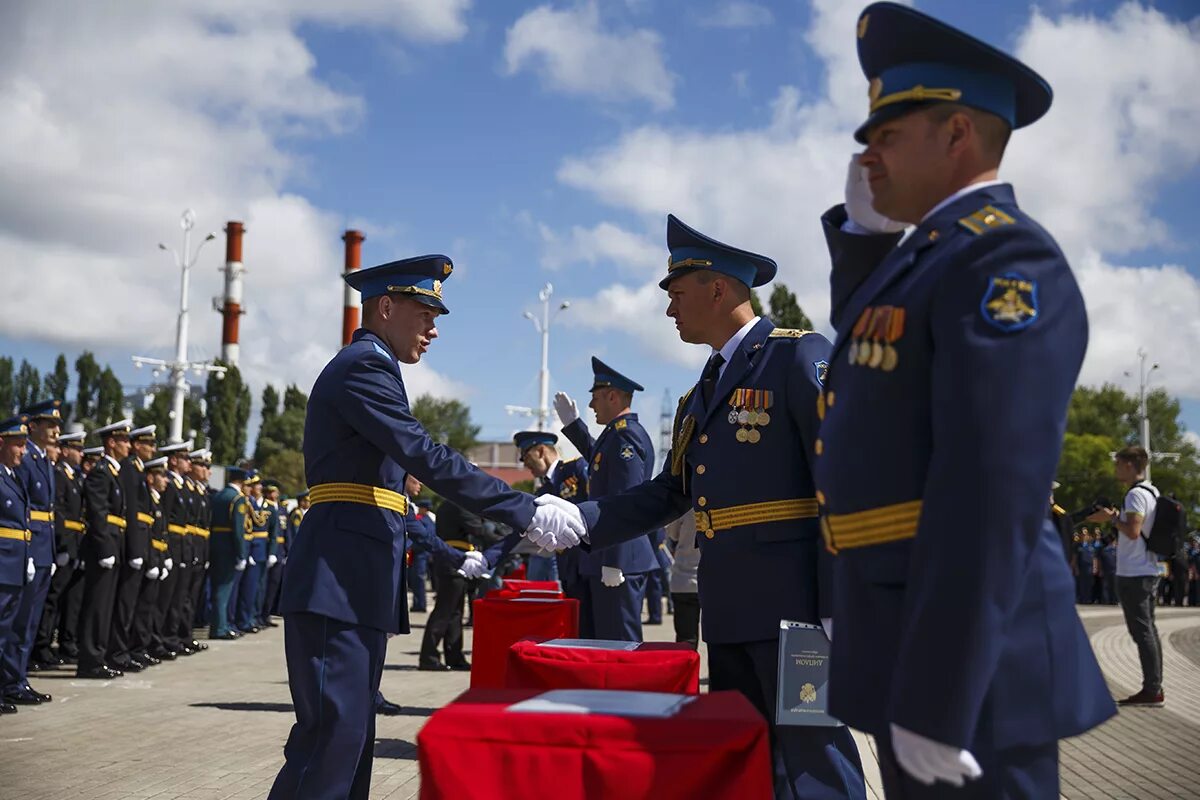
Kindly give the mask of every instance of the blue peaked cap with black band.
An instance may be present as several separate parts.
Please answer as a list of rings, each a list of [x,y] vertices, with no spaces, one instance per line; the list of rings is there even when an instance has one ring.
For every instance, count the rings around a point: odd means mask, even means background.
[[[28,429],[27,425],[28,417],[22,414],[6,419],[0,423],[0,437],[23,437],[28,435]]]
[[[984,42],[912,8],[886,1],[868,6],[860,15],[857,29],[859,62],[869,82],[869,118],[855,131],[855,140],[865,144],[870,130],[884,122],[935,102],[953,102],[998,116],[1015,129],[1027,126],[1043,116],[1051,105],[1053,94],[1048,82],[1022,62]]]
[[[658,285],[665,291],[673,279],[698,270],[709,270],[730,276],[750,287],[757,287],[772,281],[777,271],[777,263],[770,258],[726,245],[699,232],[684,223],[672,214],[667,215],[667,246],[670,252],[668,260],[668,274]]]
[[[594,377],[591,391],[601,388],[614,388],[631,393],[644,390],[644,387],[613,369],[594,356],[591,360]]]
[[[62,404],[62,399],[53,399],[30,405],[20,411],[32,421],[47,419],[57,420],[61,422],[62,418],[61,408]]]
[[[548,431],[522,431],[514,434],[513,440],[515,445],[522,455],[529,449],[534,446],[542,444],[553,446],[558,442],[558,435]]]
[[[347,272],[342,276],[350,286],[360,292],[363,300],[394,293],[404,294],[445,314],[450,313],[442,299],[442,285],[450,276],[453,270],[453,263],[449,257],[437,253],[395,261],[365,269]]]

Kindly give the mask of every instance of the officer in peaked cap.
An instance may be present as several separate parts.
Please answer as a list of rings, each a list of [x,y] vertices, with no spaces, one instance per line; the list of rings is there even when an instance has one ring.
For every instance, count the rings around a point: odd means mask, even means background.
[[[604,429],[599,437],[593,438],[578,413],[575,403],[566,393],[560,392],[555,395],[555,407],[563,426],[563,433],[582,454],[589,473],[588,497],[595,498],[615,495],[652,477],[655,459],[652,440],[631,410],[632,396],[643,387],[593,356],[593,381],[589,406]],[[643,637],[641,613],[649,574],[659,568],[653,537],[663,535],[661,530],[604,548],[595,547],[580,556],[579,568],[581,577],[580,631],[582,637],[641,642]]]
[[[140,573],[141,583],[134,612],[129,641],[130,659],[145,667],[160,664],[161,660],[151,653],[161,647],[161,621],[158,606],[158,598],[168,545],[166,538],[166,521],[162,513],[162,496],[167,484],[167,456],[159,456],[144,461],[141,474],[147,493],[149,514],[147,556]]]
[[[280,562],[280,553],[286,540],[284,530],[287,518],[281,519],[283,513],[279,500],[281,486],[277,480],[271,479],[263,482],[263,510],[267,515],[267,553],[260,583],[261,589],[256,610],[256,624],[261,628],[279,626],[270,619],[272,611],[275,607],[282,578],[282,566]]]
[[[237,639],[239,634],[233,628],[233,608],[230,603],[234,587],[247,565],[250,543],[243,537],[253,529],[249,506],[243,487],[247,474],[246,469],[230,465],[225,471],[226,486],[213,497],[210,545],[210,572],[212,599],[209,639]]]
[[[25,457],[28,435],[27,416],[19,415],[0,422],[0,649],[16,644],[14,625],[21,601],[23,588],[34,575],[29,553],[30,540],[28,495],[16,472]],[[17,713],[17,704],[0,698],[0,714]]]
[[[863,10],[857,25],[859,59],[869,87],[869,115],[855,136],[867,148],[852,160],[845,201],[822,217],[832,260],[832,322],[838,334],[819,408],[824,415],[816,478],[824,528],[837,559],[831,712],[876,737],[887,795],[908,797],[957,796],[947,785],[970,785],[960,796],[1058,796],[1058,739],[1084,732],[1113,715],[1114,706],[1074,606],[1072,581],[1045,504],[1058,463],[1070,399],[1086,349],[1088,317],[1075,279],[1054,239],[1018,206],[1012,186],[999,180],[998,171],[1010,131],[1032,124],[1051,107],[1051,87],[1032,69],[991,46],[908,7],[878,2]],[[903,226],[915,227],[897,248]]]
[[[212,452],[206,448],[190,451],[192,490],[195,496],[194,551],[196,567],[191,577],[190,601],[193,611],[193,622],[196,627],[202,627],[208,624],[207,615],[206,588],[210,558],[211,526],[211,498],[215,494],[208,484],[211,474]],[[193,640],[193,647],[202,650],[208,649],[206,644]]]
[[[83,475],[80,465],[86,432],[80,430],[60,434],[58,440],[60,455],[55,465],[54,492],[55,565],[30,661],[49,666],[72,663],[77,656],[74,624],[68,624],[68,620],[77,620],[83,574],[77,570],[80,542],[84,531],[82,499]],[[57,655],[51,648],[56,631],[60,640]]]
[[[164,576],[159,588],[158,604],[161,621],[161,646],[151,654],[158,658],[171,661],[181,655],[191,655],[194,651],[190,646],[190,619],[186,639],[181,633],[183,621],[184,589],[192,556],[192,544],[189,530],[190,518],[190,500],[184,479],[190,468],[188,454],[193,447],[193,440],[163,445],[157,452],[168,458],[168,482],[162,497],[162,512],[166,522],[168,550],[163,561]]]
[[[447,312],[442,286],[454,269],[449,257],[431,254],[349,273],[344,278],[363,297],[363,326],[320,374],[310,394],[304,434],[305,476],[312,502],[289,552],[281,593],[289,678],[297,719],[284,750],[286,759],[270,793],[273,798],[308,796],[366,798],[369,792],[374,734],[374,711],[388,633],[408,633],[404,562],[408,535],[469,578],[478,578],[516,544],[513,536],[484,553],[462,553],[424,531],[406,531],[405,477],[409,472],[448,500],[517,531],[550,530],[569,538],[581,535],[583,526],[558,509],[550,514],[537,509],[533,498],[478,470],[455,451],[433,441],[410,412],[400,365],[417,363],[437,336],[437,317]]]
[[[132,642],[135,614],[143,584],[144,571],[150,556],[151,529],[154,522],[150,493],[145,477],[145,463],[154,457],[156,448],[155,424],[134,429],[130,432],[131,452],[121,463],[120,484],[126,499],[124,548],[116,570],[119,575],[106,664],[125,672],[139,672],[147,665],[136,657]]]
[[[821,540],[812,470],[822,451],[816,407],[831,344],[817,332],[778,328],[752,311],[751,289],[772,281],[778,268],[773,259],[719,242],[669,215],[667,219],[668,272],[660,285],[668,294],[667,315],[674,320],[682,341],[710,346],[711,354],[697,384],[680,399],[673,426],[672,449],[660,475],[621,494],[581,504],[593,550],[678,518],[685,510],[694,513],[700,557],[699,594],[711,689],[741,691],[770,723],[776,797],[865,797],[861,761],[848,728],[775,725],[781,621],[821,624],[832,633],[832,561]]]
[[[561,460],[556,445],[559,437],[550,431],[524,431],[514,434],[514,443],[518,450],[520,461],[539,482],[535,495],[552,494],[575,503],[586,501],[588,488],[586,462],[582,459]],[[577,599],[583,598],[579,569],[580,551],[570,548],[554,556],[531,555],[529,565],[529,578],[533,580],[560,580],[565,596]]]

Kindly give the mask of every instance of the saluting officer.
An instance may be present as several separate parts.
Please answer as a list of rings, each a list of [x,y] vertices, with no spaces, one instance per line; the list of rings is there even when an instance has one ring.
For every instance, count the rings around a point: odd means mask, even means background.
[[[6,647],[15,640],[13,626],[20,605],[22,589],[33,577],[29,554],[30,533],[28,496],[16,472],[25,456],[28,436],[27,416],[19,415],[0,422],[0,648]],[[0,714],[11,714],[19,711],[14,703],[0,699]]]
[[[145,462],[153,458],[156,447],[155,424],[131,430],[132,453],[121,462],[120,484],[126,500],[124,548],[117,571],[119,575],[106,664],[112,667],[127,672],[140,672],[146,665],[134,656],[135,650],[132,644],[134,619],[150,553],[151,528],[154,522],[149,491],[145,477]]]
[[[588,496],[593,499],[615,495],[653,477],[655,457],[652,440],[631,410],[633,393],[644,390],[641,386],[593,356],[592,367],[594,376],[589,406],[604,429],[598,438],[593,439],[586,425],[579,417],[575,402],[564,392],[557,393],[554,402],[565,435],[580,452],[588,466],[589,479]],[[583,578],[580,609],[580,634],[585,638],[642,642],[642,610],[648,574],[659,568],[653,537],[662,531],[654,530],[647,536],[638,536],[607,547],[596,547],[580,556],[580,573]]]
[[[862,12],[857,27],[859,60],[869,83],[869,116],[854,135],[867,149],[851,162],[846,201],[822,217],[832,258],[832,321],[838,333],[821,407],[824,454],[817,459],[817,495],[838,568],[830,711],[847,723],[876,736],[886,792],[897,797],[957,796],[945,785],[976,781],[962,796],[1058,797],[1058,739],[1081,733],[1111,717],[1115,708],[1073,604],[1072,580],[1046,512],[1047,492],[1057,468],[1070,400],[1087,344],[1087,316],[1075,278],[1053,238],[1017,206],[1014,191],[996,177],[1011,130],[1036,122],[1051,105],[1051,87],[1029,67],[975,38],[905,6],[876,2]],[[906,224],[916,226],[898,247],[898,230]]]
[[[209,638],[231,640],[240,637],[233,624],[234,609],[230,605],[233,588],[247,565],[249,542],[244,538],[252,529],[249,505],[242,487],[247,476],[246,470],[230,465],[225,471],[226,486],[212,498],[212,524],[210,542],[210,569],[212,603]]]
[[[668,293],[667,315],[674,319],[682,341],[709,345],[713,350],[696,386],[681,398],[673,428],[672,450],[662,472],[655,479],[621,494],[580,505],[594,549],[678,518],[685,510],[693,510],[702,555],[699,564],[699,594],[711,689],[741,691],[770,723],[776,797],[866,797],[858,751],[847,727],[775,726],[778,690],[779,638],[781,620],[821,624],[831,633],[832,563],[821,538],[812,468],[820,453],[816,405],[831,346],[816,332],[777,328],[752,312],[750,289],[770,282],[778,268],[772,259],[715,241],[671,216],[667,217],[668,272],[659,285]]]
[[[160,648],[151,654],[162,660],[174,660],[180,655],[189,655],[193,652],[181,635],[182,588],[191,556],[191,544],[188,530],[189,518],[188,496],[185,492],[184,476],[190,467],[188,455],[193,445],[192,440],[161,446],[158,452],[168,458],[168,482],[162,497],[162,511],[166,521],[168,549],[164,560],[158,602],[161,617]]]
[[[87,532],[83,540],[82,559],[85,577],[81,611],[78,627],[79,649],[77,678],[108,679],[120,676],[124,673],[106,664],[118,578],[118,560],[124,556],[123,537],[127,523],[125,512],[127,499],[120,485],[121,461],[128,456],[131,448],[130,433],[133,424],[128,418],[97,429],[95,433],[103,442],[104,456],[88,473],[84,488],[84,502]]]
[[[552,494],[576,504],[583,502],[588,498],[588,479],[586,462],[581,458],[562,460],[556,447],[558,439],[556,434],[546,431],[525,431],[514,434],[514,443],[518,449],[521,462],[539,482],[534,495]],[[556,575],[561,584],[565,596],[582,601],[584,594],[580,564],[581,551],[575,548],[561,550],[555,557]],[[530,578],[537,579],[531,569]]]
[[[74,594],[76,614],[78,607],[78,596],[82,589],[83,573],[76,568],[79,557],[80,541],[84,530],[82,499],[83,474],[79,467],[82,457],[82,446],[87,434],[81,430],[58,436],[59,458],[55,465],[54,492],[55,563],[57,568],[53,573],[43,610],[31,660],[43,665],[54,666],[74,662],[77,652],[73,627],[65,624],[68,617],[66,611]],[[59,645],[57,655],[51,648],[57,630]]]

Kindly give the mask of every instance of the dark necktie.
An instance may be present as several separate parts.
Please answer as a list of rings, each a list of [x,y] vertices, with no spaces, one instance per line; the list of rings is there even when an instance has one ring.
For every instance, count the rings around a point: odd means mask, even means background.
[[[701,376],[701,390],[706,409],[710,407],[719,377],[719,369],[726,359],[717,351],[709,360]]]

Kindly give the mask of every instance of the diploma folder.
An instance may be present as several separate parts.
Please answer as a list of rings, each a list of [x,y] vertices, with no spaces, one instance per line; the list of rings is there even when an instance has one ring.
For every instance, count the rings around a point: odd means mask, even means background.
[[[828,713],[828,700],[830,643],[822,626],[782,620],[780,626],[776,724],[783,725],[832,727],[843,724]]]

